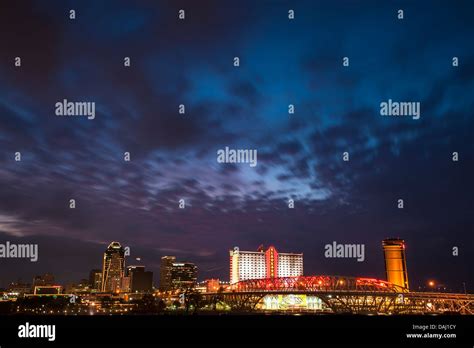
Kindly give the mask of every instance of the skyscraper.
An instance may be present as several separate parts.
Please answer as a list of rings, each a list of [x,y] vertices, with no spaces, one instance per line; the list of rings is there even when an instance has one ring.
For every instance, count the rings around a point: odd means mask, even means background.
[[[139,293],[147,292],[151,292],[153,288],[153,272],[145,271],[145,266],[127,266],[126,271],[126,275],[130,280],[129,291],[134,292],[141,292]]]
[[[405,245],[404,240],[395,238],[390,238],[382,241],[384,252],[386,271],[387,281],[396,285],[403,287],[407,289],[409,288],[407,271],[405,249]]]
[[[160,282],[159,287],[160,291],[166,291],[178,289],[182,289],[191,288],[195,287],[197,280],[197,267],[195,264],[187,262],[176,262],[176,256],[164,256],[161,258],[160,275]]]
[[[108,247],[104,253],[103,263],[102,280],[102,292],[113,292],[120,291],[121,281],[124,276],[125,262],[125,252],[123,248],[119,242],[112,242]]]
[[[178,263],[176,262],[172,264],[171,273],[171,285],[172,289],[182,289],[195,288],[197,281],[197,267],[194,263],[186,262]]]
[[[160,291],[167,291],[171,290],[171,272],[173,263],[177,260],[175,256],[164,256],[161,258],[160,271],[160,282],[159,287]]]
[[[230,283],[235,283],[241,280],[252,279],[261,279],[266,278],[266,263],[265,254],[263,250],[259,251],[241,251],[237,246],[234,249],[230,251]]]
[[[303,275],[303,253],[279,253],[274,246],[270,246],[265,252],[263,246],[259,246],[258,251],[241,251],[236,247],[230,251],[230,283],[235,283],[243,280],[252,279],[299,276]]]
[[[96,290],[101,291],[102,287],[102,271],[99,269],[94,269],[90,271],[89,276],[89,285],[92,290]]]

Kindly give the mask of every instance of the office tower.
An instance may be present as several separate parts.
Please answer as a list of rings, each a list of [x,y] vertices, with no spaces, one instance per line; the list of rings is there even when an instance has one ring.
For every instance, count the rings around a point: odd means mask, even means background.
[[[125,276],[132,276],[130,275],[134,272],[144,272],[145,270],[145,266],[139,265],[130,265],[126,267],[125,272]]]
[[[89,285],[92,291],[93,290],[101,291],[102,283],[102,271],[98,269],[94,269],[90,271],[89,276]]]
[[[125,262],[125,253],[123,247],[117,242],[112,242],[108,247],[104,253],[103,261],[102,280],[102,292],[116,292],[120,291],[121,285],[121,280],[124,276]]]
[[[265,252],[262,245],[257,251],[240,251],[238,247],[230,251],[230,283],[235,283],[243,280],[252,279],[259,279],[279,277],[290,277],[303,275],[303,253],[279,253],[274,246],[270,246]]]
[[[172,264],[171,273],[171,289],[182,289],[195,288],[197,281],[197,267],[195,264],[187,262],[176,262]]]
[[[177,260],[175,256],[164,256],[161,258],[160,271],[160,282],[159,287],[160,291],[167,291],[171,290],[171,272],[173,263]]]
[[[145,271],[145,266],[128,266],[126,270],[126,274],[129,279],[129,291],[142,293],[145,292],[151,292],[153,289],[153,272]]]
[[[126,293],[130,292],[131,288],[130,283],[130,277],[126,276],[125,276],[121,278],[120,289],[121,292]]]
[[[405,245],[404,240],[393,238],[383,240],[382,245],[383,245],[385,262],[386,270],[387,281],[396,285],[409,289],[407,270],[406,261],[405,249]]]

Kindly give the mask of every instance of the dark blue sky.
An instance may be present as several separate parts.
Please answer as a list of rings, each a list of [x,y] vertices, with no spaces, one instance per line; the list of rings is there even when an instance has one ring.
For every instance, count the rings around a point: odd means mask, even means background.
[[[474,33],[472,1],[198,1],[65,1],[29,2],[8,0],[0,3],[0,241],[39,242],[39,261],[34,264],[24,260],[0,260],[2,286],[19,277],[28,281],[37,273],[51,271],[63,282],[85,278],[89,270],[101,266],[102,253],[112,239],[131,247],[132,254],[154,271],[157,282],[160,256],[171,254],[199,265],[201,279],[217,276],[228,281],[228,250],[234,246],[254,250],[261,244],[273,244],[281,251],[304,252],[305,274],[334,274],[385,277],[381,239],[396,236],[406,239],[409,277],[414,286],[433,278],[461,291],[463,280],[473,290],[474,171],[473,120]],[[366,244],[366,261],[324,259],[324,245],[333,242]],[[245,164],[225,165],[216,163],[216,151],[225,147],[258,149],[258,165],[254,169]],[[96,102],[96,119],[57,117],[53,104],[63,100]],[[380,116],[379,104],[388,100],[421,102],[421,119]],[[186,21],[176,19],[180,8],[186,9]],[[186,104],[186,115],[178,115],[178,104]],[[69,198],[76,198],[77,209],[68,209]],[[404,198],[405,209],[396,209],[397,198]],[[286,200],[295,199],[295,210],[287,209]],[[181,197],[188,203],[184,211],[177,208]],[[123,162],[124,151],[131,152],[132,162]],[[122,66],[125,56],[131,57],[131,68]],[[350,152],[350,162],[341,161],[344,150]],[[23,61],[20,69],[12,64],[18,55]],[[22,162],[14,162],[14,152],[22,152]],[[68,19],[69,9],[76,9],[76,20]],[[288,20],[288,9],[295,9],[295,20]],[[397,20],[397,9],[404,9],[404,20]],[[295,104],[295,115],[288,115],[288,104]],[[350,67],[341,66],[344,56],[350,57]],[[241,67],[233,67],[233,57],[240,57]],[[459,152],[459,163],[451,161],[453,151]],[[452,256],[452,246],[459,246],[459,257]],[[452,67],[453,56],[459,57],[459,67]]]

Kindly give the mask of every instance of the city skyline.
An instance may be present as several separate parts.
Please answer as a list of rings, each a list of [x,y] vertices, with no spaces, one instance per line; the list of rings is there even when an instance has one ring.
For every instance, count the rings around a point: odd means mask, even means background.
[[[2,4],[0,22],[0,242],[38,244],[38,261],[2,258],[0,287],[21,277],[25,280],[47,271],[66,284],[88,276],[88,270],[101,267],[103,249],[113,239],[130,248],[130,259],[139,258],[157,276],[161,256],[170,254],[199,265],[201,278],[228,278],[228,251],[235,246],[252,251],[262,244],[304,253],[306,274],[338,274],[384,278],[383,255],[379,241],[393,236],[406,240],[410,284],[421,287],[431,278],[457,291],[473,291],[474,182],[473,103],[474,49],[471,43],[474,31],[470,22],[471,2],[461,1],[458,7],[424,1],[376,2],[348,2],[341,6],[313,1],[262,3],[243,1],[236,4],[205,1],[199,6],[154,1],[74,4],[75,18],[70,19],[70,5],[59,1]],[[325,244],[354,243],[365,247],[365,260],[325,257]],[[230,150],[246,150],[243,163],[233,163]],[[413,115],[397,117],[399,102],[406,102]],[[186,7],[186,20],[178,19],[181,6]],[[398,9],[404,9],[405,17],[399,20]],[[289,9],[294,10],[294,19],[289,19]]]
[[[130,270],[137,268],[148,274],[150,285],[156,291],[182,290],[194,288],[199,283],[204,283],[217,280],[224,284],[234,284],[251,280],[261,280],[273,278],[299,278],[332,276],[351,277],[359,279],[377,279],[386,281],[390,284],[409,290],[408,281],[408,270],[406,258],[406,244],[403,239],[389,238],[381,241],[384,263],[384,276],[374,276],[370,273],[352,274],[333,274],[327,273],[310,274],[303,271],[303,253],[296,253],[280,252],[271,244],[265,252],[263,243],[253,251],[242,251],[237,246],[230,250],[230,271],[227,277],[221,278],[211,274],[205,278],[199,277],[199,267],[189,260],[177,260],[176,256],[166,255],[161,257],[159,272],[159,281],[153,277],[153,272],[145,271],[146,264],[139,258],[132,259],[127,263],[127,247],[113,240],[104,251],[102,269],[92,269],[88,271],[89,278],[87,284],[91,290],[106,293],[116,293],[127,292],[131,290]],[[40,281],[39,286],[45,282],[44,278],[50,279],[44,285],[60,286],[63,290],[87,280],[87,276],[66,283],[56,280],[53,273],[45,271],[34,275],[32,282],[24,281],[20,278],[10,282],[3,288],[7,289],[11,286],[16,289],[30,284],[30,291],[36,291],[37,281]],[[432,277],[424,282],[411,287],[412,290],[440,290],[446,292],[467,292],[466,281],[461,281],[462,287],[458,289],[443,283],[438,278]],[[183,271],[194,273],[181,279]],[[97,272],[101,273],[99,281],[92,275]],[[346,249],[351,247],[355,249],[355,245],[345,244]],[[344,254],[344,245],[341,244],[340,252]],[[193,267],[193,271],[183,267]],[[281,257],[285,258],[281,265]]]
[[[139,0],[0,0],[0,347],[54,344],[139,346],[143,344],[206,345],[298,346],[305,343],[355,346],[472,344],[474,317],[474,32],[474,0]]]
[[[385,280],[361,275],[357,276],[318,274],[303,274],[303,253],[280,252],[272,245],[265,250],[261,244],[256,251],[243,251],[237,247],[229,251],[229,282],[213,278],[197,282],[198,267],[193,263],[178,261],[175,256],[162,256],[159,287],[153,286],[153,272],[145,271],[146,265],[125,266],[125,258],[128,252],[118,241],[111,242],[103,254],[103,270],[90,270],[90,276],[79,283],[60,286],[50,272],[35,277],[32,286],[17,283],[2,291],[0,302],[0,311],[5,314],[68,315],[127,315],[146,314],[151,315],[176,313],[187,314],[207,313],[248,314],[270,313],[329,314],[399,315],[416,314],[447,314],[472,315],[474,294],[456,293],[433,280],[423,289],[414,289],[409,284],[405,240],[390,238],[382,241],[386,274]],[[354,255],[357,246],[340,246],[335,253],[340,256],[349,251]]]

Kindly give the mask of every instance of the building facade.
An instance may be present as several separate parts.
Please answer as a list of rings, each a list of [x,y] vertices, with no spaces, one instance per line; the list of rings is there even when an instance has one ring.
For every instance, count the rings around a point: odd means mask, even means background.
[[[386,273],[387,281],[389,282],[407,289],[409,289],[408,277],[407,270],[405,250],[405,244],[404,240],[396,238],[390,238],[382,241],[382,247],[383,245]]]
[[[175,256],[164,256],[161,258],[160,273],[160,282],[159,287],[160,291],[167,291],[181,289],[194,288],[197,283],[197,267],[195,264],[188,262],[177,262]]]
[[[100,291],[101,291],[102,285],[102,270],[98,269],[94,269],[90,271],[89,276],[89,285],[91,289],[91,290]]]
[[[168,291],[172,289],[171,282],[171,272],[173,265],[173,264],[176,260],[176,256],[164,256],[161,258],[160,269],[160,280],[159,287],[160,291]]]
[[[117,242],[112,242],[108,247],[104,253],[103,261],[102,280],[102,292],[119,292],[122,286],[122,278],[124,277],[125,263],[125,252],[123,247]]]
[[[217,292],[221,289],[221,285],[219,279],[209,279],[205,281],[206,287],[206,292]]]
[[[265,252],[262,247],[257,251],[242,251],[237,247],[230,251],[230,284],[249,279],[259,279],[281,277],[286,277],[299,276],[303,275],[303,253],[279,253],[274,246],[270,246]]]
[[[197,267],[194,263],[184,262],[180,263],[176,262],[172,264],[171,275],[171,286],[173,290],[180,289],[184,289],[195,288],[197,281]]]
[[[127,266],[126,271],[126,276],[129,280],[129,285],[128,292],[141,293],[151,292],[153,289],[153,272],[145,271],[145,266]]]
[[[24,294],[28,294],[32,292],[32,285],[28,283],[16,282],[14,282],[9,285],[8,290],[9,292],[16,293],[23,295]]]

